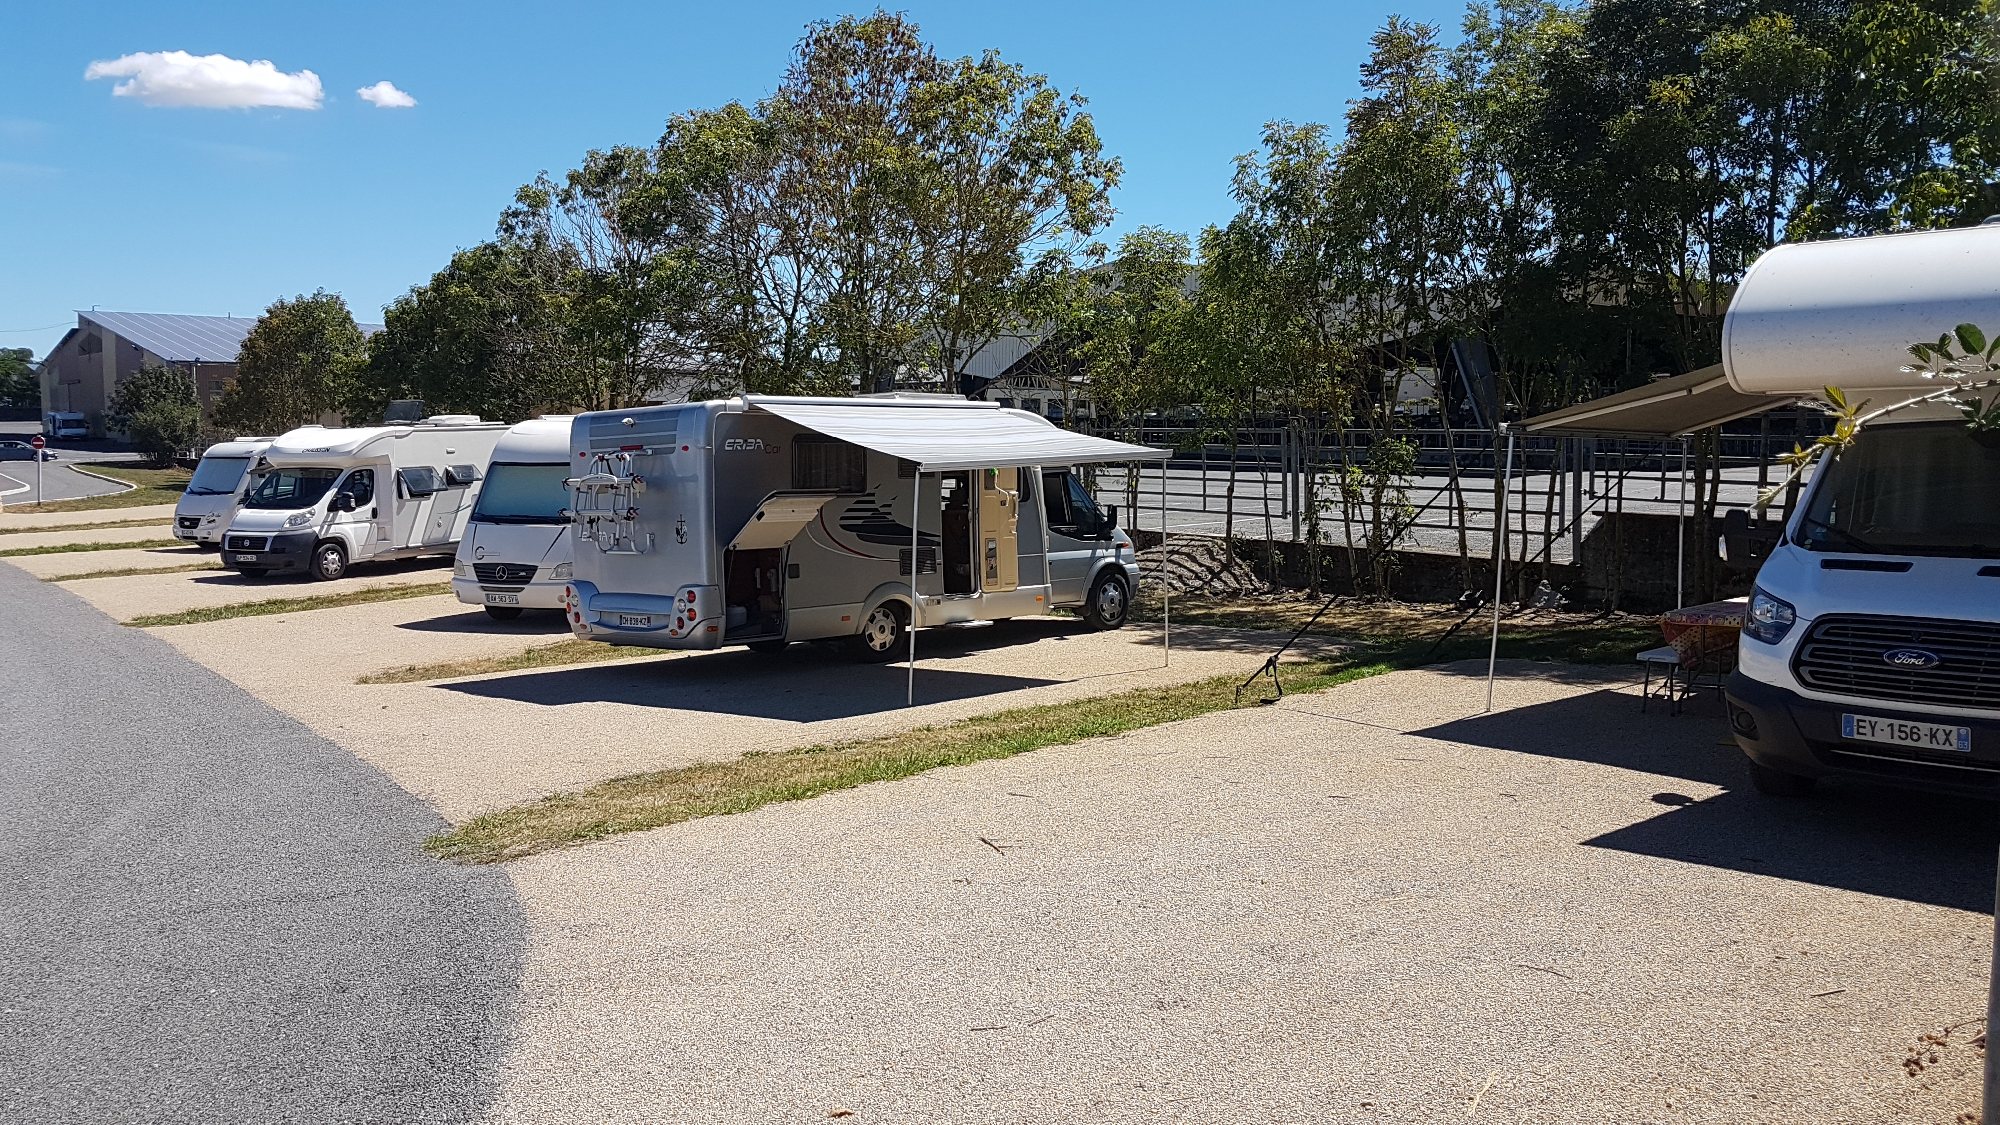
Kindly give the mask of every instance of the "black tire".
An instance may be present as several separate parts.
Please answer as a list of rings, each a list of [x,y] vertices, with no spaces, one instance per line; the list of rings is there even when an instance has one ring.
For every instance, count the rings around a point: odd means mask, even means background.
[[[1114,570],[1106,570],[1092,583],[1082,611],[1084,619],[1093,629],[1102,630],[1116,629],[1126,624],[1130,616],[1131,593],[1129,583],[1123,574]]]
[[[220,542],[207,542],[197,541],[195,545],[197,549],[203,552],[219,552],[222,548]]]
[[[1747,765],[1754,790],[1767,797],[1793,799],[1807,797],[1814,793],[1818,785],[1818,779],[1776,770],[1752,761]]]
[[[754,653],[765,654],[775,654],[784,652],[788,647],[788,642],[783,640],[761,640],[747,643],[747,648]]]
[[[907,651],[907,640],[904,634],[909,622],[908,610],[899,602],[886,602],[865,615],[857,634],[850,638],[851,650],[857,658],[865,662],[882,663],[890,662]]]
[[[268,573],[268,568],[260,567],[241,567],[236,569],[241,575],[252,578],[260,578],[265,577]]]
[[[496,621],[509,621],[519,618],[523,611],[521,607],[513,606],[486,605],[482,607],[487,616]]]
[[[320,543],[315,547],[310,568],[311,575],[315,580],[334,581],[344,577],[348,567],[348,557],[344,546],[336,541],[328,540]]]

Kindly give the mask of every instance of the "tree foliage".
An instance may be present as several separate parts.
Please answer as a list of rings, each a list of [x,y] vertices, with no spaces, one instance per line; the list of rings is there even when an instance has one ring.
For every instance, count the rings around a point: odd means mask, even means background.
[[[150,365],[120,383],[106,409],[107,428],[125,432],[140,451],[150,456],[156,464],[168,465],[193,448],[201,438],[201,416],[192,372],[174,367]]]
[[[341,296],[318,291],[311,295],[273,302],[246,336],[239,353],[237,378],[216,408],[216,418],[224,426],[246,432],[278,433],[340,413],[357,399],[356,383],[367,362],[366,342]]]
[[[0,406],[13,407],[34,407],[40,404],[40,388],[34,365],[32,350],[25,348],[0,348]]]

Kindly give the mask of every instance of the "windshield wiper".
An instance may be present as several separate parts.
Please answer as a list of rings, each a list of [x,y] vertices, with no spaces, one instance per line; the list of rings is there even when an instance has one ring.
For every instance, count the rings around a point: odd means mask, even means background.
[[[1803,525],[1817,528],[1839,539],[1845,546],[1835,548],[1864,553],[1893,553],[1822,519],[1807,515],[1802,518]]]

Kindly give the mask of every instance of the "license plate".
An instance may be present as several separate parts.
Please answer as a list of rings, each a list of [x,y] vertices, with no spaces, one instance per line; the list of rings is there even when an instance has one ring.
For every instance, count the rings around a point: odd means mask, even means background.
[[[1970,729],[1964,726],[1914,722],[1851,714],[1842,714],[1842,735],[1846,739],[1941,751],[1970,752]]]
[[[499,593],[486,593],[485,598],[486,604],[503,605],[519,605],[519,594]]]
[[[253,563],[258,561],[258,556],[251,554],[237,554],[234,561]]]
[[[637,615],[619,614],[617,622],[620,627],[643,628],[652,628],[653,620],[653,615]]]

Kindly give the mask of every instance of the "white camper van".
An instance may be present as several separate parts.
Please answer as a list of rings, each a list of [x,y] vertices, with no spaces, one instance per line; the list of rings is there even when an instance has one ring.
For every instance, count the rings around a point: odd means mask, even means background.
[[[318,579],[337,579],[355,562],[452,554],[465,529],[491,450],[508,427],[469,416],[437,416],[414,423],[360,428],[302,427],[275,438],[265,450],[237,514],[224,536],[223,563],[247,575],[303,570]]]
[[[251,479],[253,467],[272,441],[271,437],[239,437],[232,441],[214,444],[205,451],[176,505],[174,524],[174,537],[205,547],[220,547],[223,535],[232,522]]]
[[[525,421],[510,428],[495,446],[466,530],[457,550],[452,586],[460,602],[482,606],[488,615],[500,621],[517,617],[525,608],[562,610],[564,585],[571,577],[570,494],[565,482],[569,478],[571,415],[552,415]]]
[[[90,430],[87,418],[83,413],[59,411],[45,414],[42,427],[43,437],[52,440],[82,440],[90,437]]]
[[[2000,797],[2000,441],[1973,433],[1955,409],[1928,404],[1888,415],[1862,428],[1852,448],[1820,464],[1758,570],[1735,672],[1725,686],[1731,725],[1759,790],[1774,795],[1803,795],[1822,777],[1842,777]],[[1906,346],[1970,323],[2000,333],[2000,226],[1781,246],[1764,255],[1743,278],[1726,316],[1723,341],[1726,372],[1735,389],[1751,394],[1815,395],[1828,384],[1881,408],[1941,389],[1940,382],[1898,370],[1910,361]]]
[[[703,650],[741,643],[768,651],[799,641],[847,637],[865,658],[888,660],[907,650],[904,628],[997,619],[1074,606],[1096,628],[1124,624],[1139,574],[1130,538],[1116,526],[1116,510],[1100,508],[1070,469],[1075,464],[1161,459],[1165,452],[1064,431],[1028,412],[946,396],[891,395],[824,399],[752,395],[729,400],[577,415],[572,427],[574,579],[566,588],[572,632],[614,644]]]

